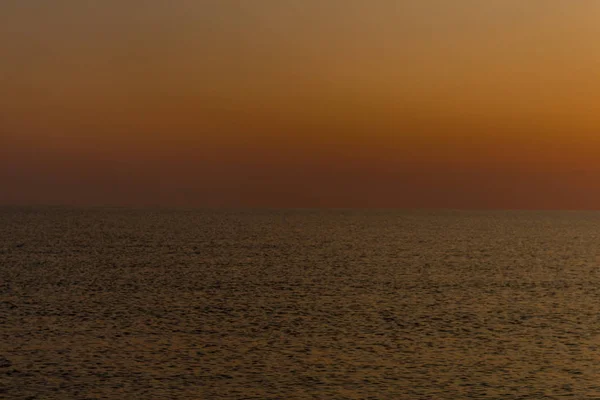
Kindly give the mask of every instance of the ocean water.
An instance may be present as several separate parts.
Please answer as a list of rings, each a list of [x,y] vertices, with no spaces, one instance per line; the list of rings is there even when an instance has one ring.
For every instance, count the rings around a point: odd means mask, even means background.
[[[600,212],[507,212],[311,210],[234,211],[136,209],[0,208],[0,396],[12,399],[419,399],[523,399],[600,398]]]

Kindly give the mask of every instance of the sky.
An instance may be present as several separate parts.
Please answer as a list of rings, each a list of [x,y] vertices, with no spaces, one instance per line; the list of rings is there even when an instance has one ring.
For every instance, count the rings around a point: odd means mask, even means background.
[[[497,209],[600,209],[600,5],[597,0],[251,0],[147,0],[143,2],[128,0],[3,0],[0,6],[0,205],[42,204],[223,207],[348,207]]]

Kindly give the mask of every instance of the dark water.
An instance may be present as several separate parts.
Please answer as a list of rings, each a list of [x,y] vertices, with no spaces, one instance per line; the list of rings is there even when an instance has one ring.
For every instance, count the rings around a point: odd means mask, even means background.
[[[187,211],[104,209],[3,208],[0,213],[0,397],[20,399],[72,398],[257,399],[321,399],[600,398],[600,236],[600,213],[335,211]]]

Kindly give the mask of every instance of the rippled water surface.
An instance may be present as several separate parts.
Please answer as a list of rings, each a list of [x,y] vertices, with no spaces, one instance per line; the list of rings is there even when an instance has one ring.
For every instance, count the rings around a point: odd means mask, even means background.
[[[600,217],[600,213],[532,212],[284,211],[218,211],[38,208],[4,208],[0,210],[0,397],[23,399],[69,398],[260,399],[321,399],[600,398]]]

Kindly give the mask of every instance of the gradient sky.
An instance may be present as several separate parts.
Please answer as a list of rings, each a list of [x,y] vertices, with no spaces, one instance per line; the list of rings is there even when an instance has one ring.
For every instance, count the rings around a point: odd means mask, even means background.
[[[600,22],[600,2],[593,0],[254,0],[143,0],[2,0],[0,8],[0,204],[181,205],[185,206],[483,208],[600,208]]]

